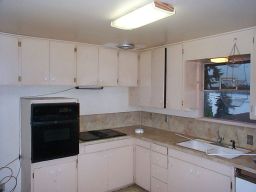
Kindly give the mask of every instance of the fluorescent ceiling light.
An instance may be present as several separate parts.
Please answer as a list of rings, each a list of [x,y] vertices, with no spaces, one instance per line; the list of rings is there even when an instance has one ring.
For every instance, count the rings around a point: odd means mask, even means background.
[[[217,58],[213,58],[209,60],[213,63],[227,63],[229,61],[227,57],[221,57]]]
[[[111,22],[111,26],[114,27],[121,29],[127,30],[131,30],[148,24],[175,14],[175,12],[174,8],[170,5],[166,3],[158,2],[158,1],[146,5],[131,12]]]

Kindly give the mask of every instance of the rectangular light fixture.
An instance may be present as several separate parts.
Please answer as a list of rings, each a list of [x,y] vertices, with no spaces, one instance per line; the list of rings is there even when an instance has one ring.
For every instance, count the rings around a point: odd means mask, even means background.
[[[226,63],[230,60],[226,57],[221,57],[217,58],[213,58],[209,60],[213,63]]]
[[[111,22],[111,26],[114,27],[125,30],[131,30],[148,24],[167,17],[175,14],[175,10],[171,5],[157,1],[156,0],[155,2],[148,4],[129,13]]]

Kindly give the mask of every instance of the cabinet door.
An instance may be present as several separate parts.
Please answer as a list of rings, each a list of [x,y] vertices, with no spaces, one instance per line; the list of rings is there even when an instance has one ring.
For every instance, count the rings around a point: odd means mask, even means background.
[[[22,84],[29,85],[41,85],[48,84],[49,76],[49,41],[47,40],[38,39],[34,38],[25,38],[21,40],[22,44],[21,45],[21,52],[22,74]]]
[[[108,151],[109,173],[109,186],[108,190],[111,191],[120,188],[124,186],[127,186],[133,183],[133,146],[128,146],[126,147],[119,148],[113,149]]]
[[[118,74],[118,85],[122,86],[133,87],[137,86],[138,78],[138,57],[137,53],[133,52],[126,52],[122,51],[119,53],[119,57]]]
[[[65,42],[51,41],[50,44],[50,78],[51,84],[58,85],[75,85],[75,45],[72,43]]]
[[[222,192],[230,192],[231,190],[230,186],[231,180],[229,177],[223,175],[213,171],[203,168],[197,166],[187,162],[173,158],[169,158],[169,162],[168,187],[168,191],[171,192],[181,192],[179,191],[185,192],[198,191],[217,192],[215,191]]]
[[[118,65],[118,63],[117,50],[113,49],[100,48],[99,51],[99,85],[106,86],[117,86]]]
[[[97,85],[98,77],[98,57],[99,59],[98,51],[98,47],[94,46],[78,46],[77,49],[77,84],[80,85]]]
[[[77,192],[77,168],[76,161],[71,162],[57,165],[57,191],[60,192]]]
[[[0,85],[4,85],[17,84],[19,83],[19,78],[20,72],[19,61],[18,56],[19,58],[18,43],[18,38],[16,37],[8,36],[4,35],[0,35]]]
[[[104,192],[108,190],[108,166],[107,157],[105,152],[97,152],[95,153],[86,154],[78,156],[78,192]]]
[[[136,146],[135,151],[135,183],[141,187],[149,191],[150,191],[150,150],[139,146]]]
[[[180,110],[182,109],[182,105],[183,81],[183,70],[182,49],[182,44],[176,44],[178,45],[169,46],[167,49],[167,96],[166,94],[167,108],[169,109]]]
[[[237,45],[239,50],[241,54],[246,54],[250,53],[251,49],[251,45],[253,34],[253,30],[243,30],[245,31],[234,32],[226,34],[222,34],[217,36],[212,37],[208,37],[201,39],[189,41],[184,43],[184,60],[190,60],[201,59],[217,57],[221,57],[230,55],[233,46],[235,41],[234,41],[236,38]]]
[[[165,68],[165,48],[159,48],[152,51],[152,55],[151,72],[151,105],[152,107],[163,108],[164,106],[164,88]]]
[[[251,74],[250,91],[250,101],[251,105],[250,118],[256,120],[256,41],[256,30],[255,28],[253,46],[251,57]]]

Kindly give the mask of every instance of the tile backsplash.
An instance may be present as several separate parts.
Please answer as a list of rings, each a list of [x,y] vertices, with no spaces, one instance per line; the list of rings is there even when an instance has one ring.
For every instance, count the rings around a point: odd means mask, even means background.
[[[162,114],[157,113],[145,112],[129,112],[113,113],[105,114],[85,115],[80,117],[80,131],[86,131],[103,129],[128,126],[139,125],[147,126],[165,130],[173,131],[174,132],[184,134],[188,136],[196,137],[209,140],[216,141],[219,135],[224,138],[224,143],[230,144],[230,140],[235,140],[237,145],[237,146],[246,148],[256,150],[256,128],[245,127],[241,126],[228,125],[216,122],[212,122],[199,119],[180,117]],[[247,145],[247,135],[253,135],[253,145]]]

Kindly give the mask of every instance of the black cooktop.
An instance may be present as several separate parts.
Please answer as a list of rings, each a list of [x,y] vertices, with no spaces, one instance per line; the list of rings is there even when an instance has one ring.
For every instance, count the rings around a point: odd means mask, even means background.
[[[80,132],[79,137],[80,140],[83,141],[91,141],[95,140],[111,138],[115,137],[126,136],[126,134],[120,132],[115,130],[110,129],[107,129],[103,130],[99,130],[83,132]]]

